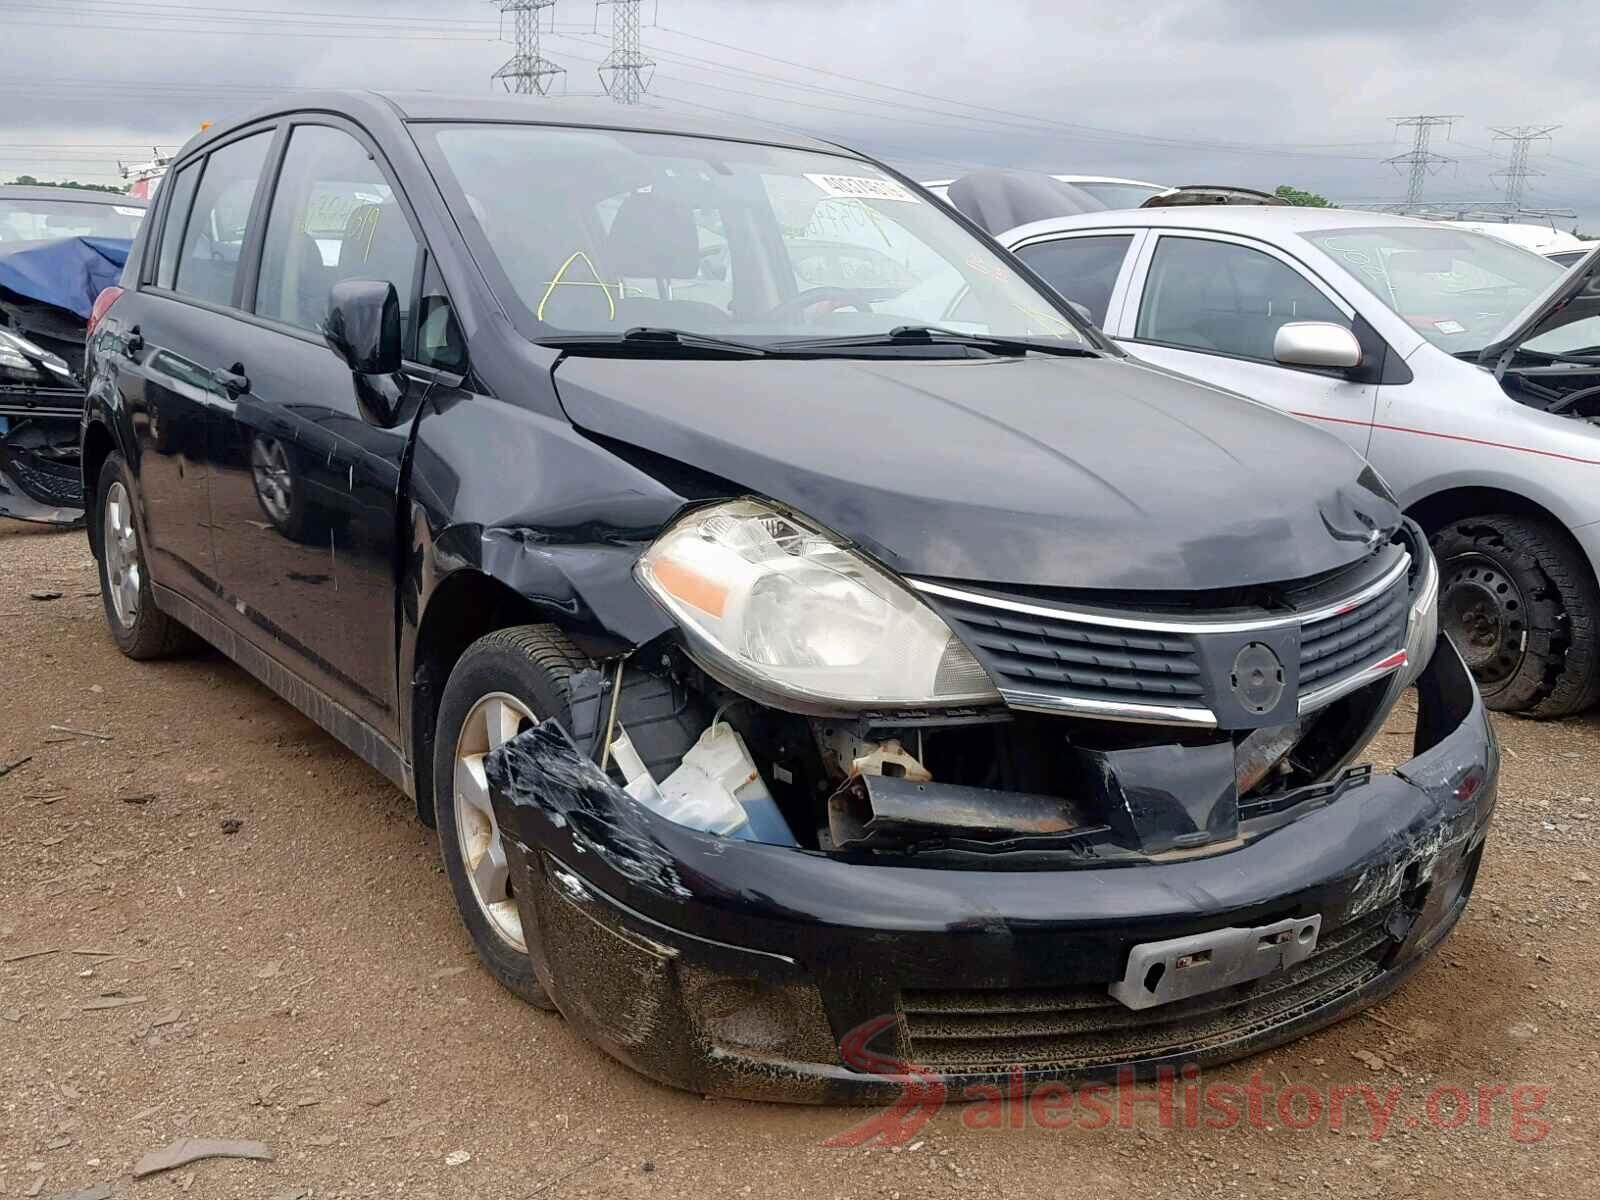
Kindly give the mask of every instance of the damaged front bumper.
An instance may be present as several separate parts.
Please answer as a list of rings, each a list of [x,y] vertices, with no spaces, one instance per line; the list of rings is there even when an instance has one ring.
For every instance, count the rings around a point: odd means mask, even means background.
[[[993,864],[895,865],[698,833],[659,817],[621,791],[550,721],[509,742],[487,764],[500,827],[507,836],[523,925],[540,979],[560,1010],[585,1036],[647,1076],[700,1093],[805,1102],[878,1104],[934,1073],[954,1088],[1007,1081],[1019,1066],[1029,1084],[1222,1061],[1277,1045],[1350,1014],[1396,988],[1455,925],[1471,891],[1496,793],[1499,754],[1484,709],[1458,652],[1443,638],[1420,680],[1415,757],[1391,773],[1366,775],[1259,836],[1128,865],[1076,856],[1053,869],[1032,858],[1029,869],[994,869]],[[1126,981],[1131,957],[1159,943],[1220,930],[1291,929],[1314,918],[1318,931],[1315,952],[1258,978],[1139,1009],[1118,1001],[1109,989]]]
[[[0,516],[29,521],[72,526],[83,521],[85,500],[81,475],[79,437],[82,409],[81,392],[41,393],[0,388]]]

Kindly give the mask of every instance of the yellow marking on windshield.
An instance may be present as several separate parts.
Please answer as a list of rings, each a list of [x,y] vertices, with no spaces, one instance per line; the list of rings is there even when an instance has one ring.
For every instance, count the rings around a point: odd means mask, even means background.
[[[608,300],[609,320],[616,321],[616,303],[611,294],[608,286],[601,278],[597,269],[585,251],[579,250],[570,256],[562,265],[548,285],[536,310],[536,318],[543,322],[546,306],[557,286],[599,286]],[[564,277],[567,271],[580,259],[594,277],[593,283],[578,281],[566,281]]]

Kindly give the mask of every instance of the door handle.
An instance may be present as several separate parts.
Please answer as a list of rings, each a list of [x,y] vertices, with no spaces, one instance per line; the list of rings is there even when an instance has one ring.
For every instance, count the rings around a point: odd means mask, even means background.
[[[242,364],[236,363],[227,370],[219,370],[212,372],[213,380],[231,396],[236,397],[250,390],[250,380],[244,372]]]

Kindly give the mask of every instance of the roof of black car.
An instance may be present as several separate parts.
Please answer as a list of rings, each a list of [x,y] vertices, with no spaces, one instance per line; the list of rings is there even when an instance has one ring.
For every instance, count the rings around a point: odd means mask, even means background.
[[[824,141],[752,121],[693,114],[644,105],[624,106],[602,99],[576,97],[355,91],[293,93],[256,109],[248,118],[208,131],[190,145],[198,145],[250,121],[297,111],[325,111],[358,116],[376,103],[386,105],[403,120],[524,123],[636,130],[718,138],[839,153],[841,148]]]
[[[144,208],[148,206],[145,200],[120,193],[113,193],[88,189],[53,186],[18,185],[0,185],[0,199],[65,201]]]

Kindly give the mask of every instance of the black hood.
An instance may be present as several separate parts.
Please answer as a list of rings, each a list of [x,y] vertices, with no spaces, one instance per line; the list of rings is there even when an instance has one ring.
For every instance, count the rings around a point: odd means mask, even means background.
[[[975,582],[1082,588],[1189,591],[1301,579],[1352,563],[1370,552],[1373,529],[1386,535],[1398,526],[1399,512],[1387,489],[1367,465],[1338,439],[1270,409],[1129,359],[1105,358],[682,361],[567,357],[554,372],[562,403],[576,426],[697,467],[790,506],[858,544],[901,574]]]

